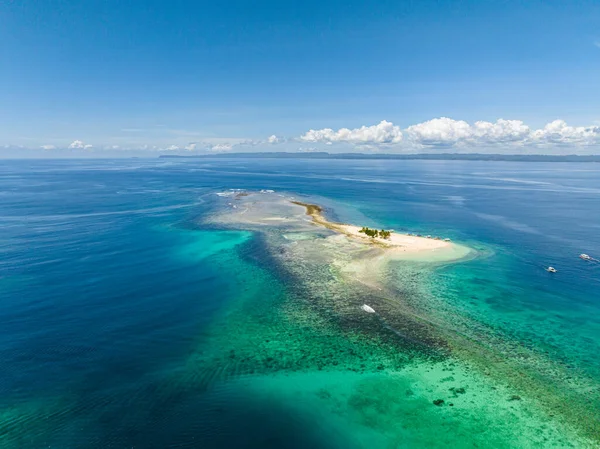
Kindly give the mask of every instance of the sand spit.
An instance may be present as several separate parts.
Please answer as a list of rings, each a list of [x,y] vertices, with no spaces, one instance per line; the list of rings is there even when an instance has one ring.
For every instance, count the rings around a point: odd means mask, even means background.
[[[385,260],[414,260],[422,262],[448,262],[460,260],[473,254],[472,250],[462,245],[440,239],[409,235],[392,231],[388,238],[370,237],[361,232],[362,226],[330,221],[326,218],[322,207],[316,204],[300,201],[293,197],[266,191],[259,192],[234,192],[233,201],[228,203],[228,207],[210,220],[216,224],[229,225],[234,227],[260,231],[268,230],[296,234],[289,237],[300,239],[303,232],[308,239],[319,236],[344,237],[348,244],[356,248],[361,247],[366,250],[376,249]]]
[[[323,208],[319,205],[300,201],[293,197],[269,192],[252,192],[242,196],[236,195],[233,203],[229,203],[209,220],[218,225],[259,232],[270,239],[270,246],[288,268],[306,261],[307,264],[322,264],[329,270],[334,270],[348,281],[357,282],[378,292],[382,291],[390,262],[403,261],[433,265],[439,263],[450,263],[462,260],[476,253],[469,248],[452,242],[408,235],[392,232],[389,239],[373,238],[359,232],[362,228],[358,226],[330,221],[325,216]]]
[[[470,248],[447,241],[392,232],[389,238],[370,237],[361,232],[362,227],[354,225],[331,222],[324,217],[322,208],[317,205],[296,201],[292,201],[293,204],[304,207],[307,215],[311,217],[314,223],[363,243],[388,249],[390,254],[394,258],[416,259],[424,261],[433,261],[437,262],[455,260],[465,257],[471,252]]]

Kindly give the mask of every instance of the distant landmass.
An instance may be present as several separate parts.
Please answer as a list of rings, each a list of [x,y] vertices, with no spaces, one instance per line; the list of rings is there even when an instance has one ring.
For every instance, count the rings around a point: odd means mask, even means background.
[[[370,159],[393,160],[436,160],[489,161],[510,161],[533,162],[600,162],[600,155],[538,155],[492,154],[464,153],[460,154],[452,153],[430,154],[377,154],[310,152],[306,153],[292,152],[254,152],[252,153],[225,153],[205,155],[160,155],[159,158],[266,158],[289,159],[301,158],[304,159]]]

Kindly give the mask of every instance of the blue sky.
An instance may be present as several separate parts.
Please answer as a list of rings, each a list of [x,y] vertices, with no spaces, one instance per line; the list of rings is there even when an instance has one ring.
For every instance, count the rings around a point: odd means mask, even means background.
[[[44,154],[71,146],[74,152],[126,152],[130,150],[189,152],[286,150],[371,151],[392,152],[454,150],[459,151],[600,153],[600,2],[596,1],[338,1],[205,1],[23,0],[0,2],[0,145],[9,156],[45,146]]]

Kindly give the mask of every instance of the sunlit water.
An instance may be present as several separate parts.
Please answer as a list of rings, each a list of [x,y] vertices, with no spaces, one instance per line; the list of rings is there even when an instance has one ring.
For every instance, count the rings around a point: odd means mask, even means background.
[[[579,260],[580,252],[600,256],[600,168],[593,164],[405,161],[292,161],[286,160],[233,160],[14,161],[0,166],[0,356],[0,436],[3,447],[299,447],[576,447],[597,444],[600,376],[600,264]],[[326,245],[318,258],[287,257],[286,244],[306,237],[218,225],[209,219],[233,200],[215,194],[235,189],[272,189],[321,203],[333,220],[448,237],[477,249],[478,258],[445,266],[394,264],[383,273],[383,291],[343,281],[332,268],[336,247]],[[368,301],[382,312],[377,317],[362,313],[358,305]],[[549,264],[557,268],[556,275],[544,271]]]

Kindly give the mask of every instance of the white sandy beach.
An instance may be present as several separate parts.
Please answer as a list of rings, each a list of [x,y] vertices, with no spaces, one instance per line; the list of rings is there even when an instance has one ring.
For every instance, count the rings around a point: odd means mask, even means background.
[[[429,238],[413,236],[392,232],[389,238],[385,239],[378,237],[372,238],[360,232],[361,228],[357,226],[344,224],[339,224],[338,226],[343,233],[353,238],[357,238],[386,246],[402,248],[408,252],[413,252],[432,251],[450,247],[453,245],[451,242]]]

